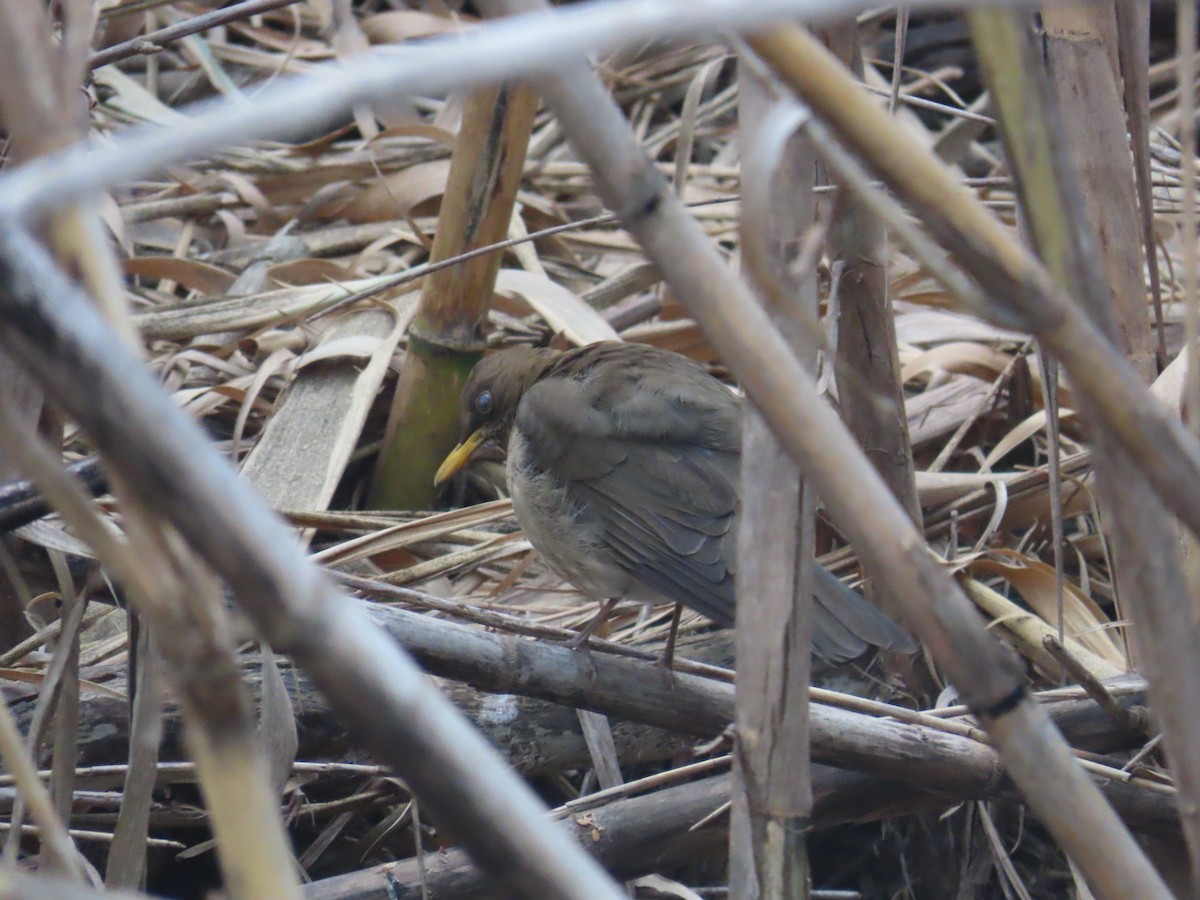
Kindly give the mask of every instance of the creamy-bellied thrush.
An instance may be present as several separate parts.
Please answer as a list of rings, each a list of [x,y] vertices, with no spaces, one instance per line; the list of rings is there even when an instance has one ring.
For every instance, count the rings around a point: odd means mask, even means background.
[[[446,481],[484,447],[506,450],[508,486],[516,516],[528,539],[555,572],[594,600],[612,602],[620,598],[652,602],[666,599],[687,605],[723,627],[733,626],[736,528],[740,471],[742,400],[704,369],[684,356],[644,345],[604,342],[568,351],[519,347],[487,355],[474,368],[463,391],[464,440],[444,459],[435,480]],[[910,652],[916,645],[893,621],[819,565],[815,570],[813,650],[831,664],[854,659],[872,647]]]

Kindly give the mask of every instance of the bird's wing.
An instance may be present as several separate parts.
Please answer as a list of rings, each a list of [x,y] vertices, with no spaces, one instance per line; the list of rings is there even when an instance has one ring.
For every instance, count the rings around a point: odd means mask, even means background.
[[[617,563],[645,586],[666,597],[687,604],[724,626],[733,622],[733,518],[736,506],[740,442],[740,404],[736,397],[702,369],[622,345],[596,345],[571,354],[526,392],[517,412],[516,427],[526,435],[535,463],[561,480],[585,506],[580,515],[601,529]]]

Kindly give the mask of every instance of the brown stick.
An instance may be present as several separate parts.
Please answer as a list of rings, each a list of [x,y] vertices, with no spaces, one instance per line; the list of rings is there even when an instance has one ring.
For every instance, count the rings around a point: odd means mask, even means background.
[[[706,678],[666,672],[652,662],[637,662],[594,651],[587,657],[562,646],[468,627],[392,607],[351,601],[418,659],[431,674],[476,686],[456,688],[450,693],[464,711],[494,709],[477,691],[532,697],[564,705],[561,718],[529,705],[515,707],[520,717],[540,717],[529,727],[559,730],[575,727],[569,707],[592,709],[628,723],[640,722],[705,739],[723,732],[734,715],[733,689],[729,685]],[[855,768],[961,799],[1010,795],[993,750],[967,735],[971,729],[960,718],[946,723],[951,733],[813,703],[813,757],[830,765]],[[1098,754],[1136,746],[1091,699],[1078,698],[1041,701],[1055,725],[1076,744]],[[83,701],[81,745],[86,761],[99,762],[122,756],[129,715],[122,702],[107,695],[87,694]],[[289,669],[287,687],[299,698],[301,755],[337,757],[344,742],[330,709],[312,695],[312,685]],[[1141,828],[1169,832],[1176,821],[1170,793],[1134,782],[1113,781],[1104,788],[1124,815],[1132,816]],[[513,753],[512,763],[530,772],[542,766],[558,769],[586,761],[587,750],[577,738],[574,748],[548,748],[541,757]],[[673,749],[666,734],[638,744],[621,721],[614,727],[619,744],[638,754],[662,757]],[[165,724],[169,752],[178,753],[179,718],[172,713]],[[1123,705],[1144,702],[1144,685],[1137,681],[1122,692]],[[253,688],[259,681],[256,662],[248,663],[243,676]],[[23,722],[31,711],[13,699],[14,711]],[[491,735],[502,743],[503,730]]]
[[[625,879],[722,854],[726,837],[726,816],[693,832],[689,829],[726,803],[729,795],[729,777],[719,776],[613,803],[564,819],[572,837],[618,877]],[[383,896],[402,898],[497,897],[496,889],[470,863],[465,854],[455,849],[426,855],[421,866],[415,858],[314,882],[305,889],[308,900],[366,900]]]
[[[831,264],[839,269],[836,360],[840,410],[848,427],[914,522],[921,526],[921,511],[916,491],[914,465],[901,382],[896,331],[888,293],[887,239],[882,222],[848,195],[838,196],[828,241]],[[828,41],[834,53],[861,79],[864,71],[857,24],[852,20],[829,31]],[[894,73],[899,76],[902,60],[896,59]]]
[[[489,691],[523,694],[702,737],[720,734],[735,715],[733,688],[727,684],[593,651],[588,658],[564,647],[461,626],[395,608],[370,605],[366,611],[433,674],[464,681]],[[992,749],[967,737],[882,718],[874,718],[816,702],[811,707],[810,723],[813,759],[829,765],[852,768],[923,786],[933,785],[953,793],[961,789],[990,791],[998,788],[1001,763]],[[1056,708],[1055,721],[1069,733],[1082,735],[1098,723],[1072,721],[1074,704]],[[1112,749],[1114,744],[1088,742],[1096,750]],[[1171,809],[1169,796],[1164,795],[1164,810]],[[1105,733],[1112,740],[1111,725]]]
[[[751,409],[744,419],[741,470],[741,514],[738,532],[736,730],[737,735],[731,816],[729,889],[733,897],[806,898],[811,880],[804,837],[812,807],[808,692],[812,659],[814,500],[795,464],[758,413]],[[816,163],[810,146],[798,133],[769,76],[743,59],[739,71],[739,120],[744,210],[740,228],[743,260],[756,285],[761,302],[809,370],[815,371],[817,348],[814,336],[803,324],[818,318],[815,266],[796,272],[797,260],[816,221],[815,187]]]
[[[1043,639],[1043,646],[1088,693],[1109,716],[1118,727],[1132,734],[1144,734],[1148,724],[1145,708],[1126,708],[1119,703],[1096,676],[1089,670],[1052,635],[1046,635]]]

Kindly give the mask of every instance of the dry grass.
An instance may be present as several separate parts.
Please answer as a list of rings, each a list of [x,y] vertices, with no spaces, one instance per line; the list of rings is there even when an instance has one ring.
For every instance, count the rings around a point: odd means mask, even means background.
[[[152,369],[180,406],[201,421],[217,445],[307,538],[317,559],[331,570],[415,590],[395,604],[433,616],[547,639],[587,621],[594,611],[541,565],[514,526],[507,503],[462,510],[449,507],[498,496],[482,472],[439,513],[360,512],[434,231],[462,103],[455,97],[409,97],[355,112],[294,142],[236,147],[122,188],[100,208],[125,274],[123,289]],[[964,315],[930,272],[892,243],[887,268],[924,526],[930,548],[959,572],[997,634],[1022,652],[1031,684],[1049,689],[1068,676],[1041,641],[1055,633],[1093,675],[1115,678],[1136,659],[1120,609],[1113,557],[1099,520],[1085,435],[1073,411],[1070,382],[1059,389],[1063,536],[1061,610],[1056,574],[1042,370],[1029,337]],[[37,629],[41,638],[2,658],[5,697],[23,727],[44,730],[30,748],[43,764],[62,734],[45,727],[55,692],[59,719],[79,715],[79,758],[67,825],[84,857],[102,870],[127,785],[129,653],[125,616],[77,531],[54,514],[16,531],[4,547],[7,647]],[[676,350],[721,369],[704,334],[645,265],[637,245],[597,204],[589,174],[545,112],[537,118],[492,312],[490,342],[582,343],[614,336]],[[454,842],[423,818],[402,783],[366,759],[285,660],[280,683],[241,627],[241,663],[264,710],[263,734],[282,789],[282,808],[304,876],[320,878],[436,851]],[[455,17],[357,4],[349,19],[334,14],[343,4],[313,2],[265,13],[95,71],[88,89],[90,131],[105,135],[141,121],[169,127],[185,103],[216,94],[251,95],[272,79],[379,44],[404,43],[453,28]],[[1075,878],[1040,830],[1021,820],[1013,804],[966,799],[943,820],[896,817],[886,803],[857,813],[888,824],[837,828],[812,840],[818,886],[928,896],[954,883],[974,885],[972,896],[1065,896]],[[726,46],[638,46],[602,59],[600,69],[646,148],[732,264],[738,256],[737,78]],[[981,90],[969,45],[953,19],[913,19],[896,115],[945,154],[977,196],[1012,225],[1015,197],[985,113],[971,106]],[[454,696],[535,782],[545,799],[570,811],[596,788],[596,749],[544,704],[511,702],[460,688]],[[147,814],[150,889],[189,896],[214,878],[209,821],[172,714],[160,762],[139,769],[155,785]],[[1161,250],[1165,344],[1172,359],[1181,345],[1185,306],[1178,221],[1183,191],[1171,49],[1156,40],[1152,65],[1154,227]],[[613,723],[621,732],[613,746],[628,779],[657,775],[656,790],[697,776],[674,766],[720,757],[729,746],[647,736],[648,727]],[[161,26],[202,12],[199,3],[115,4],[102,12],[96,47],[136,35],[148,16]],[[606,639],[654,652],[665,638],[671,610],[621,606]],[[932,701],[872,668],[823,675],[838,688],[918,707]],[[1155,747],[1124,735],[1099,762],[1128,768],[1156,790],[1171,783]],[[890,18],[863,22],[869,81],[886,94],[892,76]],[[731,665],[731,646],[689,611],[682,622],[691,657],[719,668]],[[664,873],[695,887],[723,884],[718,853]],[[846,575],[857,572],[856,557],[829,526],[821,526],[823,561]],[[1182,381],[1171,368],[1155,390],[1175,410],[1182,409]],[[547,735],[563,746],[530,751],[541,718],[572,733]],[[515,709],[531,717],[533,732],[495,727],[492,717]],[[68,423],[62,445],[68,460],[89,454],[89,442]],[[662,878],[639,887],[639,896],[691,896]],[[10,841],[9,861],[34,859],[39,843]],[[78,658],[55,628],[62,599],[64,630],[79,629]],[[926,794],[898,812],[952,808]],[[63,669],[79,678],[77,701],[59,686]],[[121,511],[107,498],[100,511],[119,527]],[[48,842],[40,862],[49,869],[62,847]],[[288,748],[287,719],[295,715],[299,749]],[[90,599],[86,612],[66,601],[76,592]],[[63,765],[57,756],[51,787],[61,789]],[[0,805],[11,810],[14,794],[2,787]]]

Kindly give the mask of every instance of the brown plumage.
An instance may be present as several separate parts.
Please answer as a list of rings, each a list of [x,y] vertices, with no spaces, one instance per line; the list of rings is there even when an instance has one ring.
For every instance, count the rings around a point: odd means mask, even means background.
[[[473,370],[463,393],[464,441],[447,459],[437,477],[443,481],[486,444],[506,450],[508,483],[518,521],[552,569],[590,597],[680,601],[724,627],[733,625],[736,516],[738,502],[742,405],[739,398],[697,364],[677,354],[643,345],[609,342],[564,352],[516,347],[487,356]],[[871,646],[910,651],[916,646],[890,619],[819,566],[815,578],[814,651],[829,662],[852,660]]]

